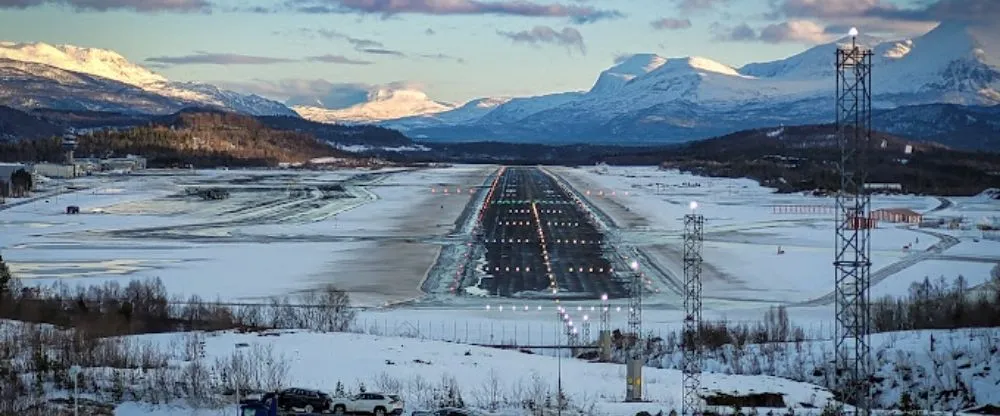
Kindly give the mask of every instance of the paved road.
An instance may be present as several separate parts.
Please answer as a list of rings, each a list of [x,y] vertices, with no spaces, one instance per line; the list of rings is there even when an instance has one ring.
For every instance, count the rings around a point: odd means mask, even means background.
[[[579,205],[548,175],[534,167],[511,167],[504,170],[486,204],[482,220],[482,235],[478,241],[485,250],[485,263],[478,267],[487,275],[478,282],[463,282],[463,285],[474,284],[491,294],[503,297],[559,298],[564,299],[595,299],[606,293],[611,298],[627,297],[627,288],[616,277],[612,264],[602,251],[603,235],[594,224],[585,208]],[[558,289],[557,296],[552,294],[553,287]]]
[[[925,260],[947,259],[954,256],[941,255],[943,252],[959,243],[958,239],[949,235],[920,229],[911,230],[940,238],[939,242],[929,247],[924,251],[908,256],[901,260],[888,266],[871,273],[869,277],[870,285],[872,287],[889,277]],[[795,306],[816,306],[832,304],[835,300],[835,292],[831,292],[818,298],[795,304]]]
[[[941,197],[937,197],[939,204],[938,206],[928,211],[927,213],[931,213],[941,211],[949,208],[953,206],[953,202],[946,198]]]

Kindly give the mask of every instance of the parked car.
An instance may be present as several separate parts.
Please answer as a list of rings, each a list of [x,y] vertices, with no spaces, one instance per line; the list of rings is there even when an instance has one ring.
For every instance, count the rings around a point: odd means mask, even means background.
[[[285,410],[302,409],[307,413],[328,411],[331,407],[332,400],[329,395],[321,391],[315,390],[296,388],[289,388],[273,393],[267,393],[260,399],[265,402],[269,399],[277,398],[278,409]]]
[[[334,414],[361,413],[369,413],[377,416],[396,415],[402,415],[405,404],[403,400],[397,395],[387,394],[375,392],[364,392],[351,397],[337,398],[332,399],[330,410],[331,408]]]

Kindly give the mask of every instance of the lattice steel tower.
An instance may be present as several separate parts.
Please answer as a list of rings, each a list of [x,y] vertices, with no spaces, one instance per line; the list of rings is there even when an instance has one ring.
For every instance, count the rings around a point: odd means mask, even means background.
[[[852,28],[850,43],[839,46],[836,52],[836,134],[841,150],[840,172],[841,176],[840,189],[836,196],[835,231],[836,237],[835,256],[836,336],[836,386],[840,390],[843,401],[857,407],[859,415],[867,415],[871,412],[869,291],[870,287],[870,228],[872,224],[869,192],[866,188],[868,152],[871,141],[871,88],[872,50],[857,44],[857,30]]]
[[[631,275],[631,280],[629,301],[628,322],[629,335],[633,340],[626,365],[626,401],[642,401],[642,367],[644,363],[644,348],[641,323],[642,309],[642,293],[643,281],[638,262],[634,260],[629,263]]]
[[[684,300],[685,317],[682,342],[683,354],[683,366],[682,370],[683,384],[682,415],[692,415],[701,414],[701,400],[698,394],[700,387],[700,377],[702,366],[702,349],[700,335],[702,304],[702,286],[701,277],[704,216],[693,213],[684,216],[683,254],[685,295]],[[691,203],[692,210],[697,207],[696,203]]]

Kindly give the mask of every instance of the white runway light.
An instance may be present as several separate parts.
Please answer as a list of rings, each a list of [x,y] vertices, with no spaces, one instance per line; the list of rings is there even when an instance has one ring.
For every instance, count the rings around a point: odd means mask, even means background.
[[[852,27],[849,32],[849,35],[853,37],[855,37],[859,35],[859,32],[857,28],[856,27]]]
[[[691,201],[689,205],[689,209],[692,210],[692,211],[697,209],[698,207],[698,203],[695,201]]]

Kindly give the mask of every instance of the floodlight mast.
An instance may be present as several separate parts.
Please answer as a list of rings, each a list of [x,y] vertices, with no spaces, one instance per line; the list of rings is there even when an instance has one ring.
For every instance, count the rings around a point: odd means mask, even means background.
[[[642,292],[643,280],[639,268],[638,260],[632,260],[629,264],[631,276],[628,317],[629,336],[633,339],[626,365],[626,402],[637,402],[643,400],[642,396],[642,367],[644,363],[644,349],[641,324],[642,304]]]
[[[856,407],[859,415],[870,415],[872,394],[871,387],[870,314],[869,310],[870,290],[870,229],[872,225],[870,193],[866,186],[869,150],[871,143],[872,50],[857,44],[858,29],[852,28],[849,33],[851,37],[851,44],[838,46],[836,53],[836,136],[841,150],[840,171],[840,187],[836,195],[835,226],[835,303],[836,331],[835,342],[836,386],[845,402]]]
[[[683,254],[684,274],[684,303],[685,315],[682,342],[683,356],[682,379],[683,384],[682,415],[702,415],[701,400],[699,395],[700,385],[700,377],[702,370],[702,344],[701,340],[702,304],[701,294],[702,290],[701,276],[704,217],[696,212],[698,206],[697,202],[692,201],[689,206],[692,212],[684,216]]]

